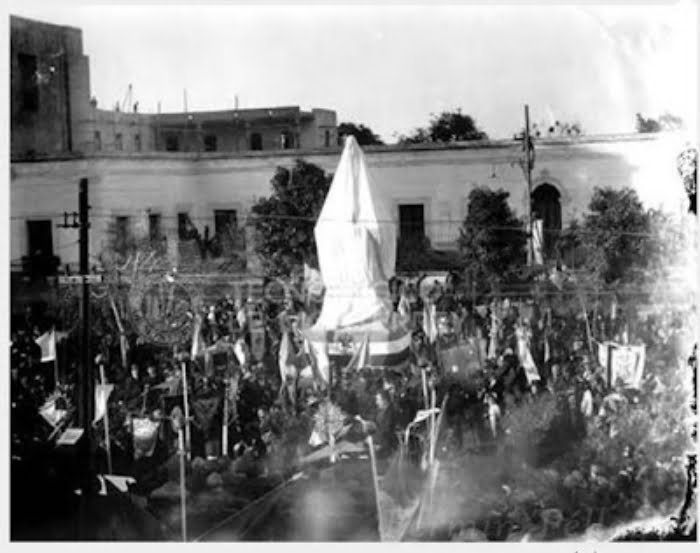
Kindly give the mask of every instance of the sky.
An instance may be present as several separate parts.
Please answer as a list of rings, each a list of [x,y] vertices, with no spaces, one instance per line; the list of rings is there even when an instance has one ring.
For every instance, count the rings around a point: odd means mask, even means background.
[[[579,123],[587,134],[634,132],[635,113],[656,117],[667,111],[682,116],[694,134],[697,121],[697,12],[693,1],[661,5],[578,6],[545,4],[519,5],[314,5],[164,4],[147,6],[11,0],[9,10],[12,14],[78,27],[83,31],[84,53],[90,57],[91,90],[102,108],[123,100],[130,82],[141,112],[155,112],[160,101],[162,111],[182,111],[186,88],[189,111],[233,108],[236,95],[241,108],[293,105],[334,109],[340,121],[363,122],[388,142],[428,123],[432,113],[461,108],[492,138],[509,138],[523,127],[523,104],[529,104],[532,120],[548,126],[556,120]]]

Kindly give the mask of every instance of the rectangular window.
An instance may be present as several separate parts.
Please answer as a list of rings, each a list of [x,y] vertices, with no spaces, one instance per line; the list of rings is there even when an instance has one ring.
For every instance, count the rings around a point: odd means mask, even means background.
[[[399,230],[401,239],[422,239],[425,235],[424,204],[401,204],[399,207]]]
[[[143,149],[142,148],[141,135],[137,133],[137,134],[134,135],[134,151],[139,152]]]
[[[217,135],[206,135],[204,138],[204,147],[205,151],[210,152],[217,151]]]
[[[188,213],[184,212],[180,212],[177,216],[178,222],[178,236],[179,240],[187,240],[189,237],[189,228],[190,224],[189,217]]]
[[[154,245],[160,242],[162,238],[161,229],[161,215],[152,213],[148,215],[149,235],[149,239],[152,245]]]
[[[53,255],[52,224],[50,220],[35,220],[33,221],[27,221],[28,253],[27,262],[24,266],[24,272],[33,279],[39,277],[55,274],[57,265]]]
[[[115,220],[115,250],[119,253],[125,253],[129,238],[129,216],[117,216]]]
[[[224,252],[231,251],[235,248],[238,230],[237,219],[237,210],[214,210],[215,229],[215,233],[220,242]]]
[[[177,135],[173,134],[168,134],[165,138],[165,147],[166,151],[170,151],[172,152],[179,151],[179,139]]]
[[[116,133],[115,136],[115,150],[120,151],[123,149],[122,133]]]
[[[50,220],[31,220],[27,221],[28,243],[28,255],[40,257],[43,256],[53,256],[52,224]]]
[[[23,54],[19,54],[18,58],[20,83],[21,89],[21,105],[23,111],[32,112],[37,112],[39,105],[39,91],[37,69],[37,57],[33,55]]]
[[[100,151],[102,150],[102,146],[101,135],[100,131],[95,131],[94,134],[94,139],[95,151]]]

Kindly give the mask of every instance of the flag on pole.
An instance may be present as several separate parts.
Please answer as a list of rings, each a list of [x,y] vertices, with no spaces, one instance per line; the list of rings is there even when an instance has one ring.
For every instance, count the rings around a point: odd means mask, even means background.
[[[408,319],[411,313],[411,308],[408,299],[403,292],[400,296],[399,302],[397,307],[397,311],[399,315],[402,319]]]
[[[56,333],[54,329],[43,334],[34,340],[41,349],[41,362],[48,362],[56,360]]]
[[[234,345],[234,353],[238,361],[241,366],[246,366],[249,358],[245,341],[243,338],[238,338]]]
[[[527,330],[521,326],[516,329],[517,347],[518,357],[524,370],[529,384],[531,384],[541,379],[533,358],[530,351],[529,344],[529,336]]]
[[[56,405],[56,397],[54,396],[47,400],[39,410],[39,414],[55,429],[67,414],[67,411],[62,409],[58,409]]]
[[[193,333],[191,353],[191,357],[193,360],[200,355],[204,353],[205,349],[205,345],[202,338],[201,333],[201,327],[202,325],[201,318],[198,314],[195,321]]]
[[[330,362],[325,348],[320,348],[317,352],[311,342],[304,336],[304,351],[307,355],[309,357],[312,370],[316,379],[328,384],[329,380]]]
[[[114,388],[114,384],[99,384],[95,386],[95,413],[93,423],[94,425],[103,418],[107,409],[108,400]]]
[[[434,343],[436,341],[438,332],[437,330],[436,313],[436,308],[434,304],[430,302],[426,302],[424,306],[423,329],[426,337],[430,343]]]
[[[362,341],[353,354],[344,371],[357,371],[369,365],[370,361],[369,340],[369,336],[365,335]]]
[[[537,219],[533,221],[532,228],[532,241],[533,261],[534,265],[543,265],[543,219]]]
[[[288,332],[284,332],[281,339],[278,356],[281,379],[283,383],[287,381],[287,377],[295,378],[297,374],[297,369],[294,362],[294,347],[290,340]]]

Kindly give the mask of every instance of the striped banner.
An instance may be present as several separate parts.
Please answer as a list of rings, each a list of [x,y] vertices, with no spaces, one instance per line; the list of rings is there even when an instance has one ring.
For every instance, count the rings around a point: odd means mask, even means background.
[[[376,321],[368,324],[356,325],[337,330],[331,333],[330,341],[326,339],[326,334],[315,327],[304,332],[316,351],[327,349],[329,359],[345,367],[362,346],[366,339],[369,346],[369,359],[366,366],[377,367],[393,367],[404,364],[409,358],[410,353],[411,335],[408,329],[400,323],[394,322],[387,324],[381,321]]]

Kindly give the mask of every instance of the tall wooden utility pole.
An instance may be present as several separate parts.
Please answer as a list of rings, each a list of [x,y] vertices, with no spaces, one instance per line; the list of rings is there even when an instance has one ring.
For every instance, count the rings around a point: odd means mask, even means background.
[[[94,411],[94,378],[90,356],[89,329],[90,282],[101,282],[101,275],[89,275],[89,248],[88,235],[89,231],[88,178],[81,178],[79,185],[79,213],[64,213],[64,224],[59,226],[63,228],[77,228],[79,232],[79,254],[80,276],[59,276],[59,283],[68,285],[81,284],[82,289],[81,312],[80,366],[78,374],[78,425],[83,430],[79,445],[80,481],[81,501],[79,519],[80,539],[90,539],[91,530],[86,521],[90,514],[90,498],[93,492],[92,483],[95,476],[94,453],[95,440],[92,435],[92,422]],[[69,215],[73,215],[73,222],[69,225],[68,220]]]

